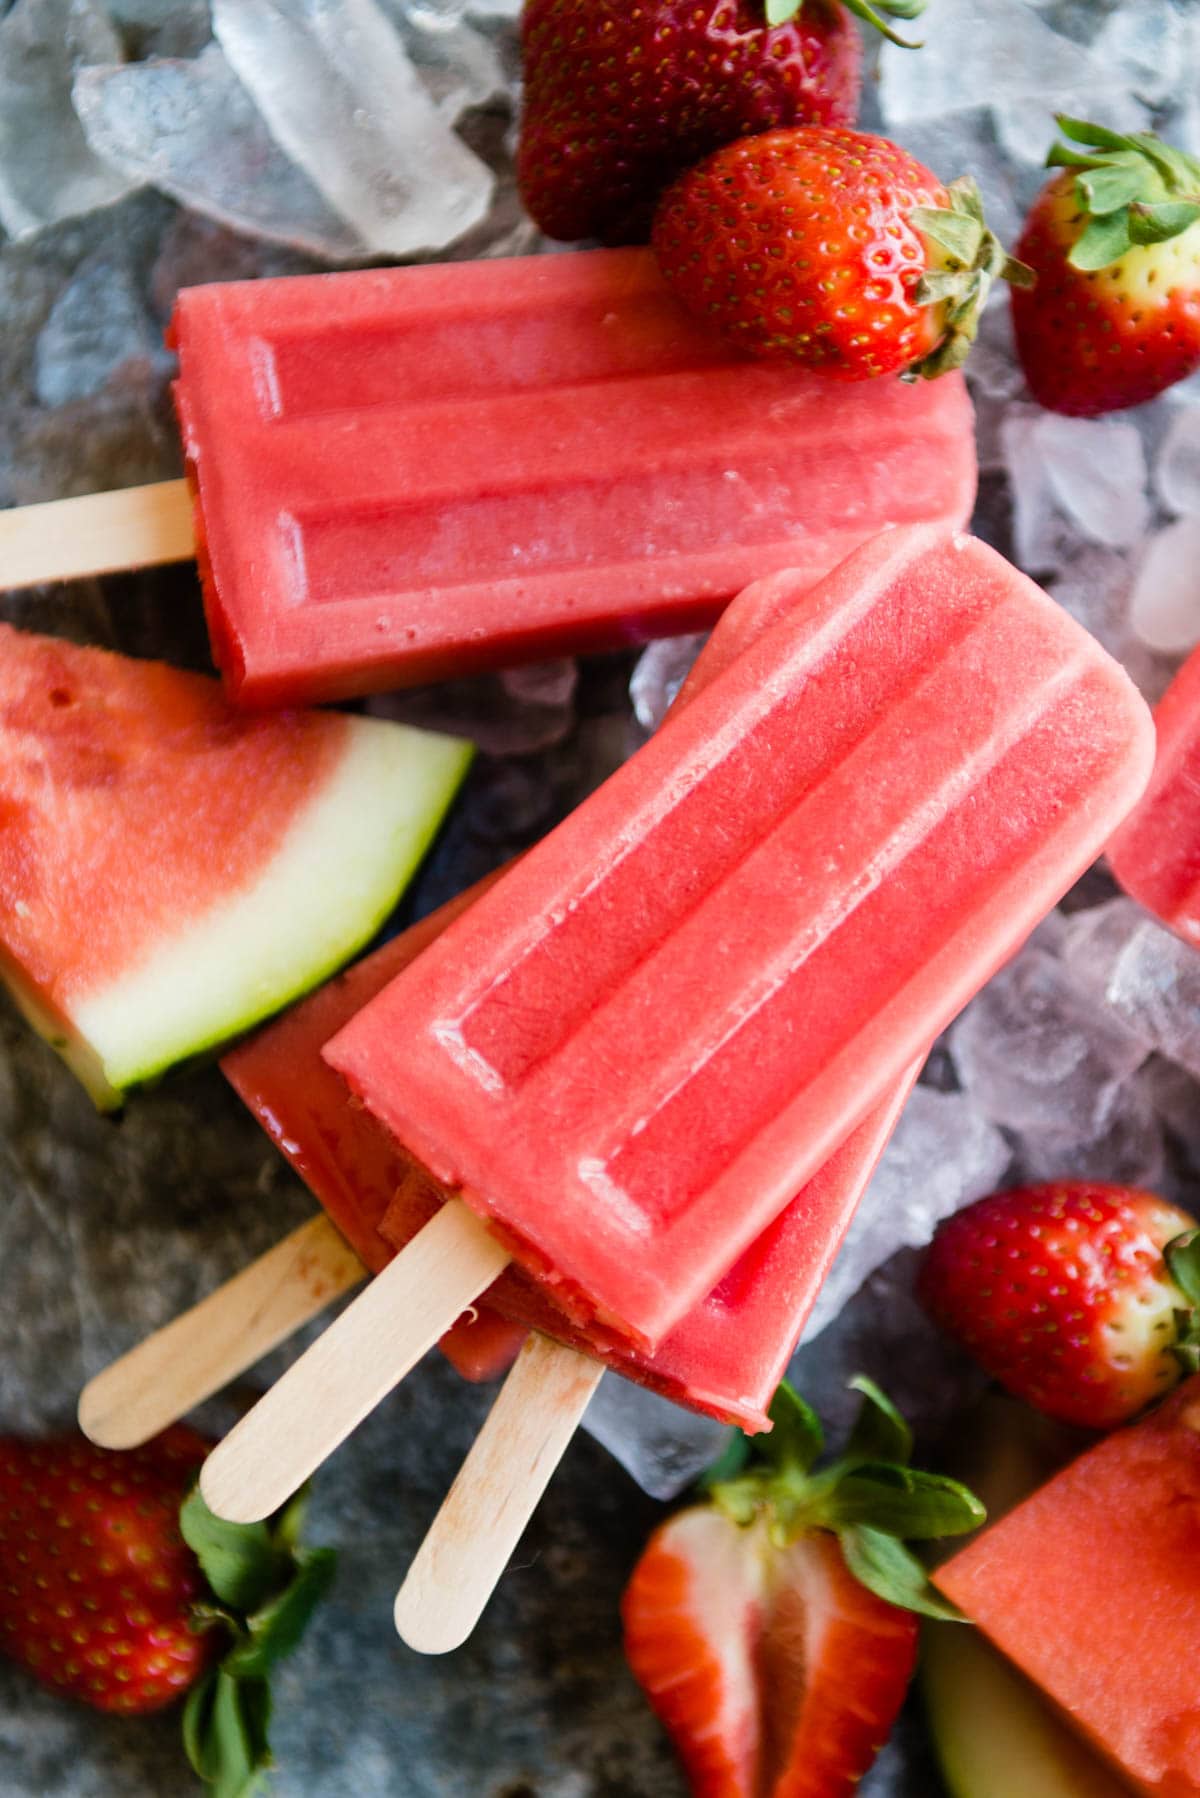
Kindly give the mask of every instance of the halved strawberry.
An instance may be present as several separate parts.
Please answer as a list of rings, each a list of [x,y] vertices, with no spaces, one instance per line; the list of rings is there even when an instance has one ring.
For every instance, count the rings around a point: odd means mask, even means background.
[[[622,1602],[626,1651],[632,1670],[674,1742],[697,1798],[844,1798],[872,1764],[896,1717],[915,1666],[918,1611],[948,1615],[897,1536],[955,1533],[977,1526],[983,1508],[957,1483],[914,1472],[906,1465],[912,1442],[902,1421],[875,1387],[863,1380],[864,1411],[844,1455],[823,1470],[813,1470],[823,1442],[817,1419],[785,1385],[773,1407],[774,1433],[766,1439],[765,1465],[713,1486],[711,1502],[682,1511],[655,1531],[632,1576]]]

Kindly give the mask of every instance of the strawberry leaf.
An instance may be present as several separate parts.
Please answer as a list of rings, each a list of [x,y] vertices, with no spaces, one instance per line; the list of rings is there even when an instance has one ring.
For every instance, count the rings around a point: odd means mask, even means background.
[[[247,1635],[228,1653],[222,1669],[237,1677],[265,1680],[275,1665],[293,1651],[299,1643],[316,1608],[328,1591],[336,1572],[336,1554],[329,1548],[298,1552],[294,1577],[281,1594],[247,1620]]]
[[[777,1467],[807,1472],[824,1449],[824,1432],[816,1414],[785,1379],[776,1391],[769,1413],[773,1427],[771,1433],[762,1439],[761,1452],[768,1461]]]
[[[257,1610],[277,1588],[288,1569],[288,1553],[277,1546],[266,1523],[244,1525],[230,1523],[212,1514],[196,1487],[184,1502],[180,1515],[180,1526],[185,1541],[196,1555],[212,1591],[222,1603],[238,1613]]]
[[[1068,256],[1069,263],[1082,271],[1098,270],[1117,262],[1132,246],[1128,210],[1092,219],[1076,241]]]
[[[903,38],[893,31],[888,22],[888,18],[916,19],[924,10],[928,0],[877,0],[877,4],[871,4],[869,0],[844,0],[847,10],[876,29],[890,42],[899,47],[914,49],[921,48],[921,42]]]
[[[1185,1232],[1168,1243],[1164,1250],[1164,1258],[1171,1277],[1191,1306],[1200,1307],[1200,1228]]]
[[[845,1460],[882,1461],[905,1465],[910,1461],[913,1448],[912,1432],[900,1412],[875,1383],[866,1376],[860,1375],[851,1380],[849,1387],[862,1395],[863,1401],[844,1453]]]
[[[180,1527],[220,1604],[198,1604],[197,1622],[220,1622],[233,1632],[234,1640],[223,1661],[192,1691],[182,1717],[185,1747],[194,1770],[212,1786],[215,1798],[249,1798],[261,1789],[262,1774],[271,1761],[268,1731],[271,1709],[269,1675],[277,1663],[296,1648],[315,1608],[332,1583],[336,1557],[330,1549],[303,1550],[298,1543],[307,1497],[303,1492],[268,1523],[235,1526],[213,1515],[195,1488],[180,1507]]]
[[[1143,184],[1142,174],[1136,163],[1122,162],[1093,167],[1079,176],[1078,187],[1085,198],[1089,210],[1094,216],[1115,212],[1138,197]]]
[[[844,1529],[839,1536],[844,1558],[850,1570],[863,1585],[887,1602],[932,1618],[948,1621],[966,1621],[959,1609],[936,1594],[921,1563],[891,1535],[867,1525]]]
[[[212,1787],[214,1798],[248,1798],[261,1788],[264,1769],[270,1760],[263,1755],[267,1718],[260,1697],[247,1703],[248,1694],[244,1684],[217,1669],[191,1692],[184,1712],[184,1742],[189,1761],[197,1775]]]
[[[1186,230],[1200,218],[1200,203],[1180,200],[1153,204],[1141,203],[1130,206],[1128,229],[1133,243],[1150,244],[1166,241]]]
[[[903,1539],[921,1539],[962,1534],[979,1527],[986,1519],[986,1509],[969,1490],[953,1479],[886,1463],[862,1464],[842,1476],[821,1509],[821,1520],[828,1527],[840,1530],[848,1525],[866,1525]]]

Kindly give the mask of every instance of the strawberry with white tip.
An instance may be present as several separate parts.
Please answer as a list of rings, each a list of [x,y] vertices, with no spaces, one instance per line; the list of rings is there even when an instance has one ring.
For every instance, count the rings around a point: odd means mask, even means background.
[[[1151,1192],[1093,1182],[1067,1180],[1019,1188],[978,1200],[941,1224],[919,1274],[918,1293],[928,1313],[1012,1394],[1053,1418],[1091,1428],[1108,1429],[1136,1415],[1200,1363],[1200,1233],[1191,1217]]]
[[[1045,407],[1069,415],[1091,416],[1144,403],[1200,367],[1200,162],[1147,133],[1124,135],[1061,114],[1057,120],[1065,141],[1054,144],[1046,162],[1058,170],[1035,199],[1016,251],[1036,275],[1036,288],[1012,293],[1013,318],[1017,348],[1033,396]]]

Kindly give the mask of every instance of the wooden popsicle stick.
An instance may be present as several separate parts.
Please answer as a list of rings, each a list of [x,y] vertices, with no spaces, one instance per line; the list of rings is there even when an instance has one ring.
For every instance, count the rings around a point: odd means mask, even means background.
[[[507,1265],[507,1253],[461,1200],[449,1201],[279,1380],[211,1453],[200,1474],[201,1492],[212,1511],[231,1522],[263,1520],[285,1503]]]
[[[246,1269],[95,1376],[82,1391],[78,1413],[82,1432],[100,1446],[124,1450],[144,1443],[242,1373],[365,1277],[366,1268],[323,1213],[298,1228]]]
[[[442,1654],[460,1646],[472,1632],[580,1421],[605,1370],[600,1362],[536,1333],[531,1333],[417,1554],[397,1595],[394,1614],[397,1631],[409,1646],[424,1654]]]
[[[194,520],[191,497],[183,479],[53,501],[0,512],[0,590],[188,560],[195,554]]]

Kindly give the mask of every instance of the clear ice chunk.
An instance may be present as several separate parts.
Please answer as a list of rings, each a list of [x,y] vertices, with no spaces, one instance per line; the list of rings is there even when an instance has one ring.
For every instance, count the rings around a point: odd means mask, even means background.
[[[1129,612],[1130,626],[1140,642],[1159,653],[1176,654],[1191,650],[1200,640],[1200,515],[1179,518],[1151,536],[1140,559],[1131,594]]]
[[[417,727],[469,737],[483,752],[497,757],[524,756],[544,751],[565,740],[574,726],[578,669],[573,659],[560,660],[371,697],[366,703],[369,713]]]
[[[950,1033],[951,1052],[962,1084],[982,1113],[994,1123],[1028,1135],[1045,1132],[1090,1142],[1104,1132],[1109,1086],[1128,1077],[1146,1057],[1145,1040],[1097,1002],[1087,999],[1061,964],[1043,948],[1034,945],[1001,971],[967,1008]]]
[[[910,1097],[891,1140],[872,1179],[802,1334],[804,1344],[823,1332],[870,1275],[901,1248],[923,1246],[931,1239],[938,1221],[996,1188],[1003,1177],[1011,1155],[1008,1144],[967,1095],[918,1086]]]
[[[630,697],[637,722],[647,732],[655,731],[666,715],[706,639],[704,633],[680,637],[663,639],[650,644],[639,658],[630,680]]]
[[[1200,955],[1130,900],[1123,897],[1072,915],[1063,951],[1064,966],[1080,992],[1089,995],[1096,1004],[1108,1006],[1108,1016],[1117,1018],[1142,1042],[1147,1052],[1153,1049],[1200,1078]]]
[[[687,1411],[664,1398],[610,1373],[601,1381],[584,1416],[584,1428],[610,1452],[649,1496],[664,1501],[674,1498],[720,1455],[730,1429],[711,1418]]]
[[[1141,540],[1150,518],[1145,455],[1140,434],[1134,425],[1120,422],[1066,418],[1031,406],[1012,405],[1000,428],[1001,447],[1012,490],[1014,511],[1013,527],[1017,559],[1028,572],[1047,575],[1069,568],[1082,543],[1095,543],[1111,549],[1130,548]]]
[[[994,106],[1039,95],[1052,100],[1081,88],[1095,96],[1114,84],[1112,75],[1088,50],[1054,31],[1024,0],[993,0],[984,8],[972,0],[939,0],[919,55],[885,43],[881,56],[881,103],[885,121],[892,125],[943,115],[980,105],[983,97]]]
[[[494,188],[494,176],[455,133],[427,91],[395,27],[372,0],[214,0],[214,30],[235,71],[257,102],[274,137],[340,216],[347,220],[372,252],[399,257],[439,249],[461,237],[486,215]]]
[[[197,59],[151,59],[143,63],[82,70],[74,85],[75,106],[93,149],[135,180],[148,182],[184,204],[233,229],[300,248],[326,261],[361,259],[367,249],[359,235],[337,215],[305,175],[274,142],[259,111],[218,47],[210,44]]]
[[[1110,1082],[1097,1089],[1092,1133],[1083,1138],[1069,1129],[1018,1132],[1018,1169],[1022,1181],[1051,1181],[1070,1177],[1128,1184],[1160,1191],[1167,1175],[1162,1125],[1140,1071],[1130,1079]]]
[[[1155,466],[1155,485],[1163,503],[1173,513],[1188,516],[1200,516],[1200,394],[1195,403],[1174,408]]]
[[[120,368],[129,364],[166,369],[167,359],[161,345],[161,333],[152,318],[127,264],[105,250],[86,259],[58,296],[34,347],[34,381],[37,398],[43,406],[53,408],[96,394]]]
[[[117,61],[122,53],[121,41],[101,7],[86,0],[20,0],[0,21],[0,226],[13,237],[27,236],[50,224],[112,204],[130,192],[137,181],[103,159],[89,143],[71,107],[71,87],[77,70],[84,65]]]
[[[1118,551],[1087,545],[1065,558],[1063,568],[1050,580],[1050,589],[1056,601],[1092,634],[1112,654],[1120,656],[1128,645],[1128,615],[1129,597],[1133,575],[1130,555]]]

